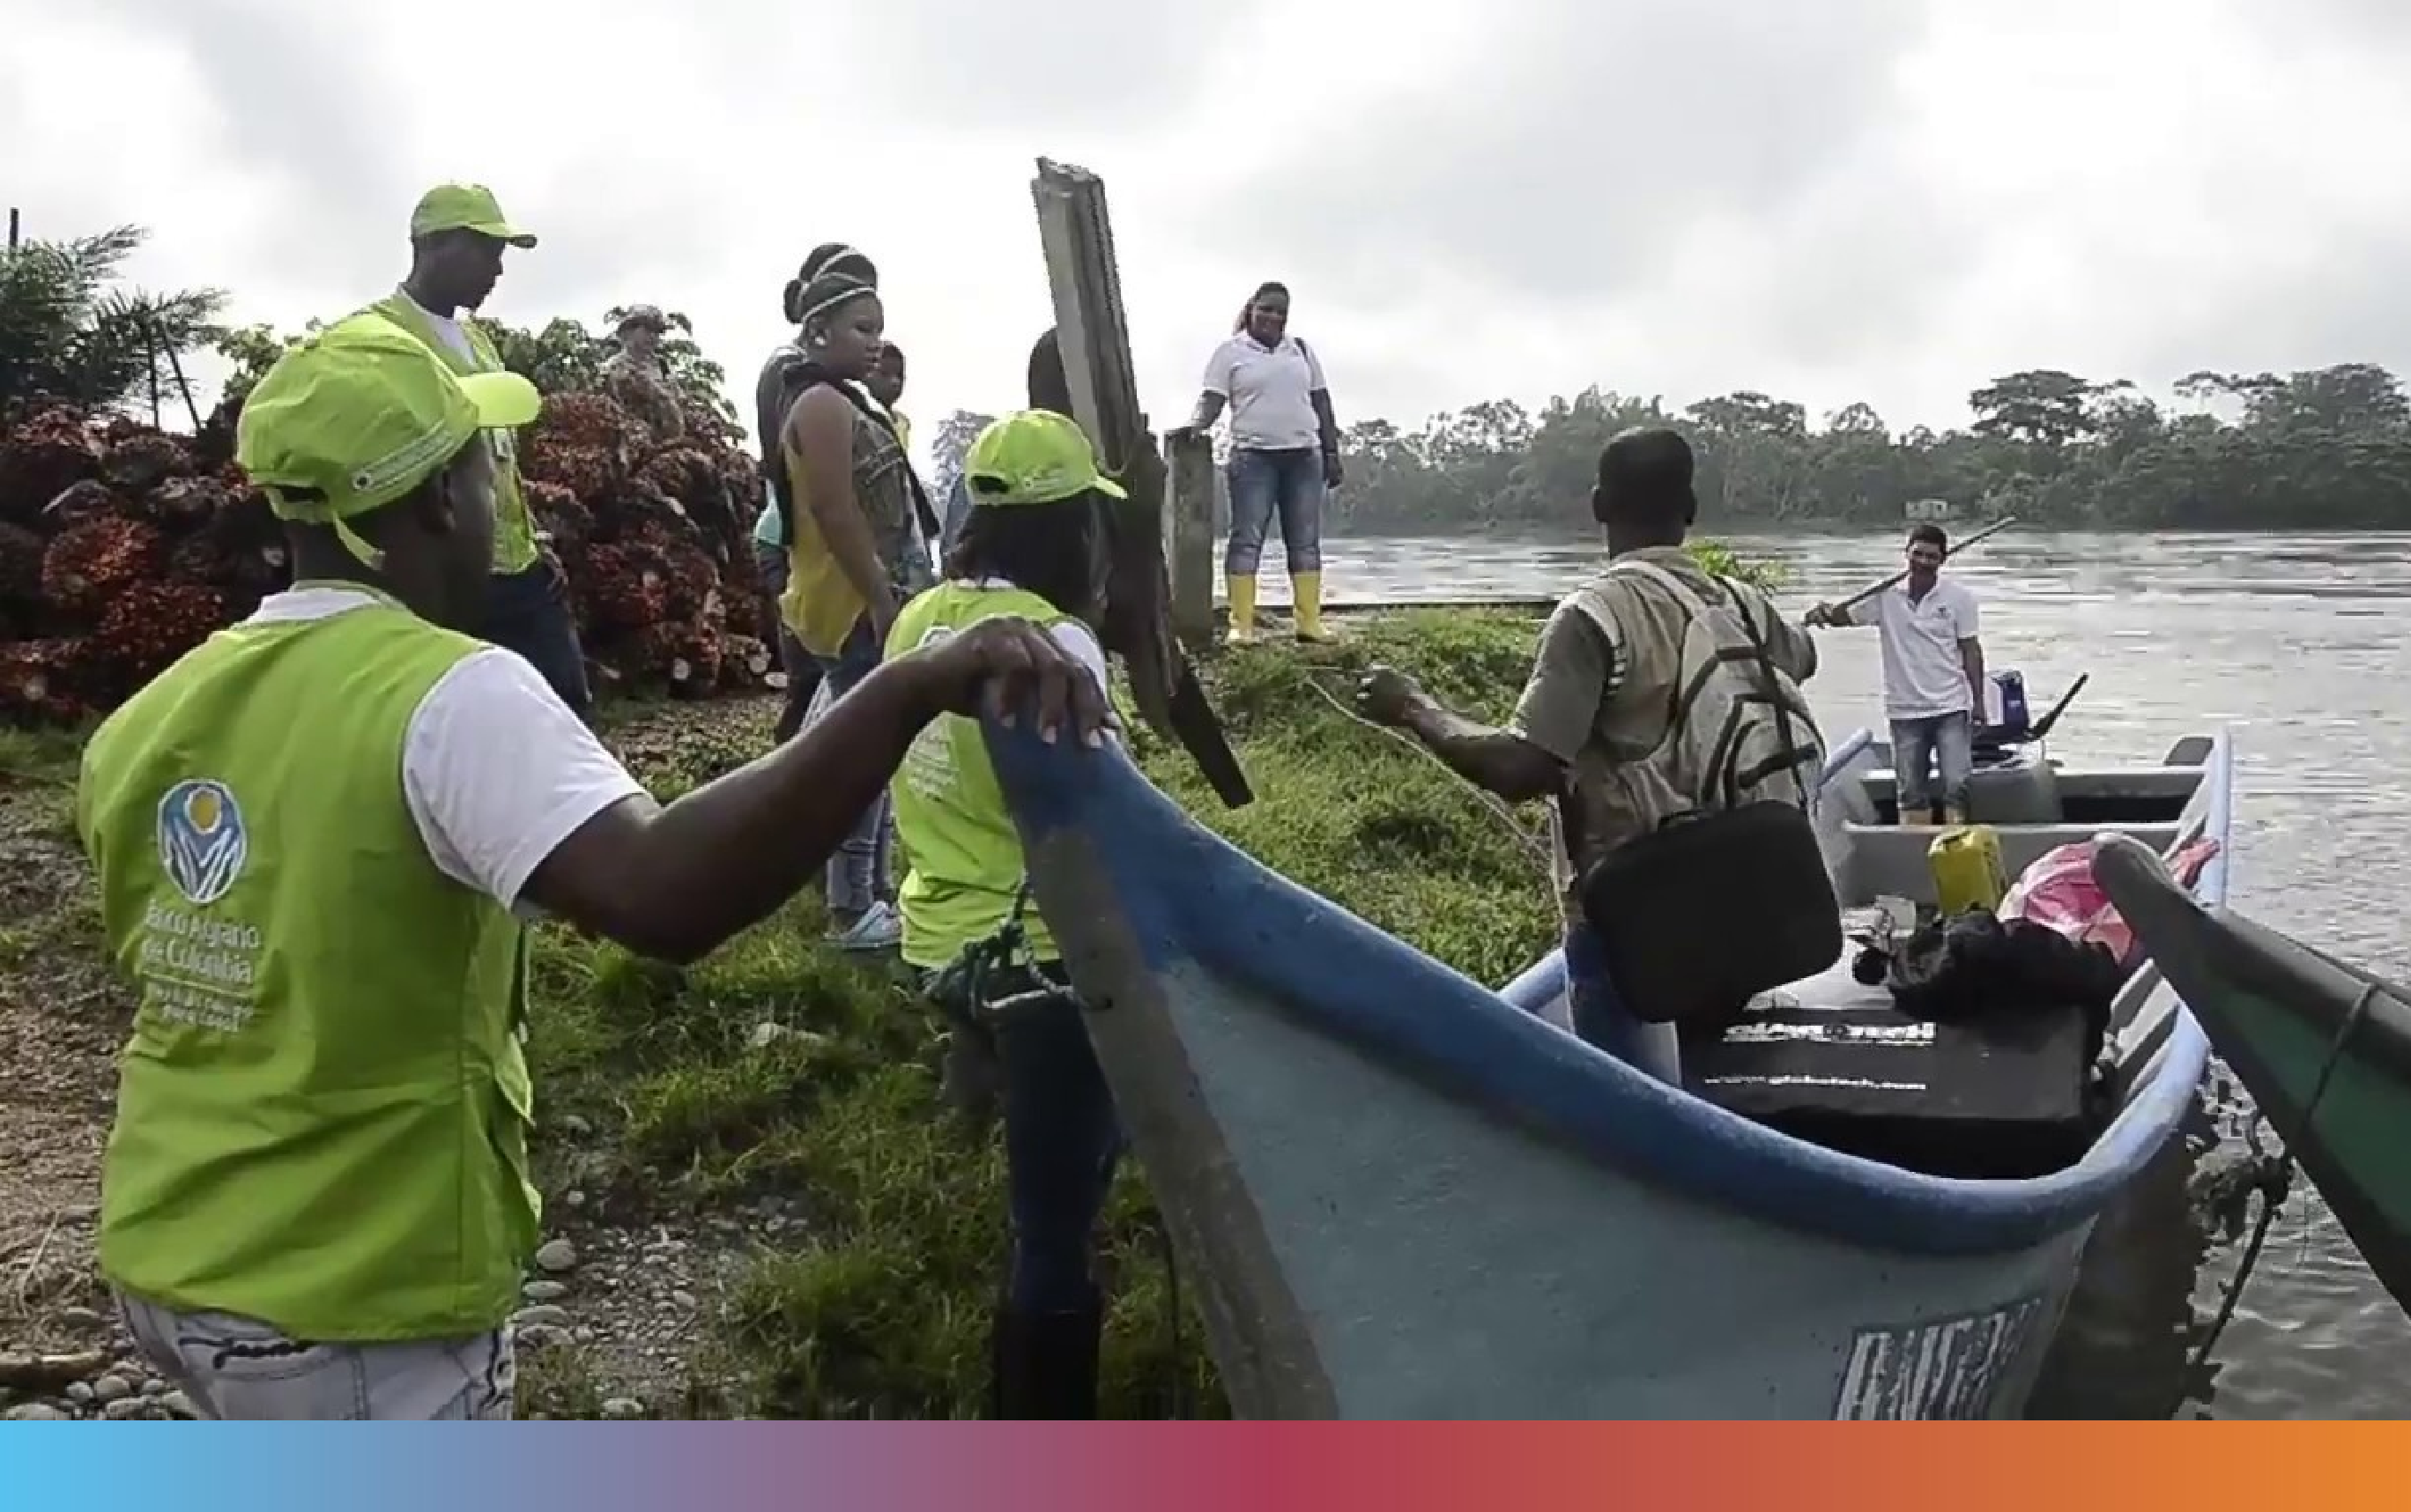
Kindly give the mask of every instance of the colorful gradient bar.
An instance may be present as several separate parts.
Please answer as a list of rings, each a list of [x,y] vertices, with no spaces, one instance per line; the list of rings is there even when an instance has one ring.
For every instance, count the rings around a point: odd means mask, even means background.
[[[387,1425],[22,1425],[0,1430],[0,1509],[155,1505],[191,1512],[263,1512],[285,1506],[385,1512],[768,1508],[932,1512],[1544,1512],[1557,1508],[1711,1508],[1722,1512],[2134,1512],[2165,1507],[2272,1512],[2291,1503],[2330,1512],[2411,1506],[2411,1430],[2398,1424],[1422,1425],[1418,1424],[535,1424],[445,1433]]]

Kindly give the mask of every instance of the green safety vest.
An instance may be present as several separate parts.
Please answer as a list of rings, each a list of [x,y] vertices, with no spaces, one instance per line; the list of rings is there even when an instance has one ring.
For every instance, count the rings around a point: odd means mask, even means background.
[[[1013,912],[1026,870],[1023,850],[1001,793],[977,720],[947,714],[930,722],[913,741],[891,785],[896,836],[910,864],[897,897],[904,926],[899,953],[908,964],[928,970],[942,969],[972,945],[997,935]],[[1034,592],[949,581],[914,597],[899,613],[885,645],[888,660],[989,618],[1016,615],[1047,629],[1071,618]],[[1060,955],[1034,908],[1022,920],[1032,958],[1051,962]]]
[[[126,1291],[170,1307],[249,1316],[303,1341],[375,1342],[463,1337],[499,1327],[510,1315],[539,1222],[526,1150],[533,1095],[521,1045],[523,929],[504,908],[437,869],[405,802],[402,761],[409,720],[436,681],[481,645],[381,603],[303,623],[248,623],[220,632],[121,705],[87,744],[78,792],[78,826],[97,874],[108,949],[139,993],[104,1166],[99,1258],[105,1275]]]
[[[517,462],[515,435],[507,429],[487,432],[496,461],[494,574],[517,574],[532,567],[540,560],[534,526],[525,498]],[[399,291],[369,308],[403,327],[431,348],[458,374],[504,371],[505,366],[492,342],[474,320],[463,318],[457,322],[475,355],[475,360],[461,356],[429,321],[423,310]]]

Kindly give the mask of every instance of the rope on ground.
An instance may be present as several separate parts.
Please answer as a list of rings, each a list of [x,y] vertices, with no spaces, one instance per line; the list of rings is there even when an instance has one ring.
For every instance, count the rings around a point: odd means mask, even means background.
[[[1308,675],[1304,684],[1345,719],[1394,741],[1434,764],[1465,788],[1468,792],[1500,821],[1540,866],[1545,877],[1553,872],[1549,844],[1516,817],[1512,808],[1495,795],[1472,784],[1423,744],[1409,735],[1364,718]]]
[[[2199,1371],[2206,1362],[2220,1335],[2233,1316],[2274,1219],[2290,1189],[2292,1173],[2299,1166],[2298,1142],[2309,1134],[2316,1114],[2351,1038],[2364,1019],[2380,988],[2373,982],[2363,990],[2337,1029],[2294,1132],[2285,1135],[2286,1156],[2273,1167],[2274,1174],[2258,1181],[2261,1209],[2216,1316],[2194,1354],[2189,1369]]]
[[[1175,1247],[1166,1224],[1160,1210],[1152,1214],[1152,1227],[1162,1253],[1167,1283],[1165,1316],[1169,1338],[1170,1372],[1170,1416],[1173,1420],[1188,1420],[1196,1417],[1188,1377],[1188,1351],[1184,1338],[1183,1305],[1179,1272]]]

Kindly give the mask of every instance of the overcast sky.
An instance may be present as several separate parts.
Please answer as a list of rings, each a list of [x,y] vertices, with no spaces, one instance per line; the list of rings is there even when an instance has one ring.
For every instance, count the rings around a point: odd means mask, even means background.
[[[1043,7],[980,0],[433,1],[375,7],[347,0],[0,0],[0,190],[37,236],[148,225],[142,283],[226,286],[239,317],[295,326],[381,295],[404,269],[410,204],[438,179],[484,181],[543,244],[514,254],[488,313],[526,324],[641,298],[683,311],[741,385],[782,334],[775,298],[810,244],[849,240],[876,256],[925,436],[945,410],[1017,404],[1028,344],[1051,317],[1028,183],[1040,153],[1089,166],[1106,178],[1145,398],[1160,427],[1186,413],[1206,356],[1258,280],[1279,277],[1295,291],[1294,327],[1323,355],[1343,422],[1379,413],[1401,421],[1501,393],[1533,405],[1593,383],[1679,402],[1746,386],[1803,400],[1816,416],[1864,399],[1896,425],[1962,423],[1966,392],[1997,372],[2050,364],[2159,391],[2194,368],[2277,369],[2370,359],[2411,371],[2411,8],[2397,0],[2030,0],[2015,7],[1942,0],[1055,0]]]

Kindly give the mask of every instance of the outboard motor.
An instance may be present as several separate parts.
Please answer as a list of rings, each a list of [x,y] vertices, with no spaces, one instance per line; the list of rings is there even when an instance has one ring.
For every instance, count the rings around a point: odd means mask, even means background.
[[[2022,741],[2032,732],[2023,673],[2014,669],[1995,671],[1991,676],[1999,717],[1987,720],[1996,739],[2005,744]]]
[[[2012,761],[2019,749],[2035,737],[2022,672],[2013,668],[1990,673],[1984,708],[1978,711],[1972,745],[1975,763],[1980,767],[1998,765]]]
[[[2089,674],[2080,676],[2038,721],[2031,718],[2022,672],[2013,668],[1993,673],[1991,679],[1999,717],[1978,731],[1973,743],[1974,767],[1968,792],[1968,819],[1979,823],[2032,825],[2058,823],[2063,818],[2053,769],[2042,754],[2042,746],[2054,725],[2089,679]]]

